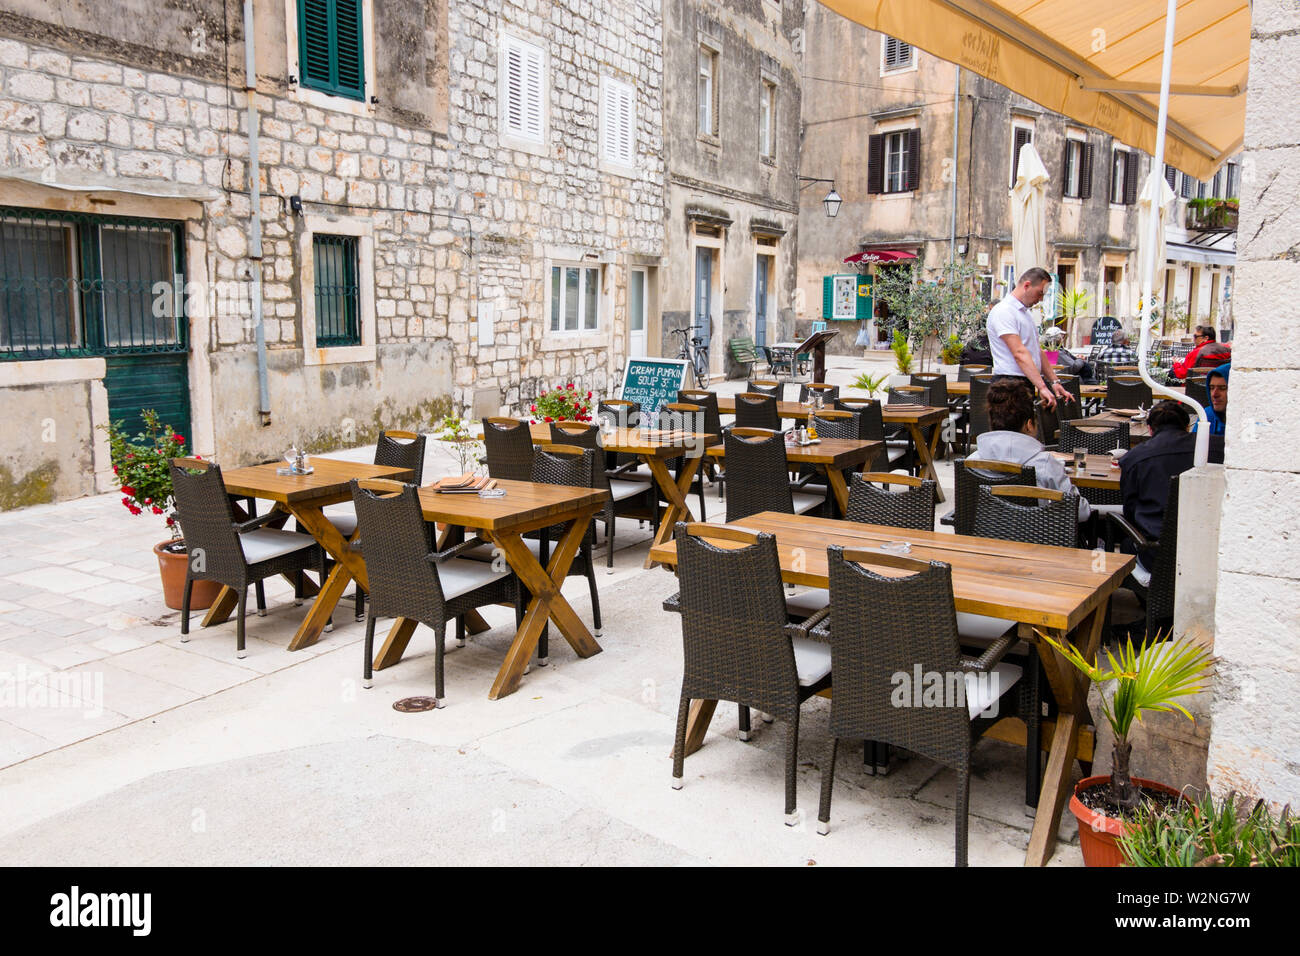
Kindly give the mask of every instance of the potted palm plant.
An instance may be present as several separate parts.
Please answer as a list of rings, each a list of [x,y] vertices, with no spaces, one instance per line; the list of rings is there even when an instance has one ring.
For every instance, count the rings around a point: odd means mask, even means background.
[[[169,425],[160,423],[156,410],[146,409],[141,414],[145,429],[130,437],[119,420],[103,426],[108,435],[113,472],[119,482],[123,506],[134,515],[146,514],[163,518],[171,538],[155,545],[153,550],[158,560],[166,607],[181,609],[186,572],[187,552],[173,505],[173,493],[169,460],[186,455],[186,439]],[[221,590],[221,585],[213,581],[194,581],[190,608],[200,610],[210,607]]]
[[[1089,662],[1073,645],[1039,634],[1101,690],[1102,709],[1114,735],[1112,774],[1086,777],[1077,784],[1069,806],[1077,821],[1086,866],[1119,866],[1122,860],[1116,839],[1130,830],[1145,809],[1177,801],[1179,791],[1158,782],[1130,775],[1132,748],[1129,735],[1134,719],[1140,721],[1143,713],[1178,711],[1189,719],[1195,719],[1176,699],[1200,692],[1212,659],[1207,651],[1188,640],[1144,642],[1136,651],[1130,637],[1119,650],[1118,658],[1109,648],[1106,652],[1108,668]],[[1113,684],[1108,695],[1105,685]]]

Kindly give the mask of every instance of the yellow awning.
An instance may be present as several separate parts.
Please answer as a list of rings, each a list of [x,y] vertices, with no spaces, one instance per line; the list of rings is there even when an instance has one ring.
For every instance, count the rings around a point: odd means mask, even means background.
[[[1154,155],[1167,0],[821,0],[829,8],[846,17],[997,82],[1051,110],[1108,133],[1125,144]],[[1178,0],[1165,162],[1201,180],[1209,180],[1220,165],[1242,147],[1251,22],[1249,0]]]

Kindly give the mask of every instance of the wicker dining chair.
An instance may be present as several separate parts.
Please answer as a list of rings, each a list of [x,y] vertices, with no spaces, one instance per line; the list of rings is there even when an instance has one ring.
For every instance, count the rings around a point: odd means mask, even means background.
[[[238,596],[236,657],[246,658],[246,604],[248,587],[277,574],[294,575],[295,605],[303,601],[303,572],[308,568],[319,572],[322,586],[325,580],[325,551],[308,535],[265,526],[271,521],[284,515],[273,512],[241,523],[237,521],[218,464],[191,458],[171,459],[169,467],[177,513],[190,559],[186,563],[186,581],[182,599],[181,642],[188,642],[192,582],[199,580],[216,581],[234,590]],[[264,594],[259,587],[257,597],[259,610],[264,612]]]
[[[418,487],[422,484],[427,436],[408,431],[393,430],[380,432],[376,444],[373,464],[408,469],[412,472],[411,483]],[[354,504],[349,501],[326,507],[322,513],[344,538],[350,538],[357,529],[357,522]],[[357,582],[354,597],[355,617],[358,622],[364,618],[365,592]]]
[[[530,481],[533,457],[533,445],[528,422],[506,417],[491,417],[483,419],[484,445],[489,477],[505,480]]]
[[[593,450],[593,470],[589,485],[606,493],[606,503],[601,519],[604,523],[607,555],[607,569],[612,569],[617,516],[621,513],[632,513],[639,517],[651,516],[653,508],[652,501],[656,487],[654,481],[637,478],[610,477],[603,467],[597,467],[594,463],[596,456],[603,455],[599,426],[591,423],[565,421],[551,423],[550,427],[552,442]]]
[[[679,523],[674,527],[680,591],[664,603],[665,610],[680,612],[683,644],[683,673],[673,755],[673,789],[682,789],[687,725],[691,700],[724,700],[739,704],[741,739],[748,739],[750,707],[788,724],[785,748],[785,823],[796,826],[798,732],[801,703],[831,685],[830,648],[804,638],[790,636],[775,536],[721,525]],[[707,538],[742,544],[739,548],[722,548],[711,543]]]
[[[955,503],[950,522],[946,519],[943,523],[952,523],[956,534],[974,535],[974,523],[978,500],[978,490],[981,485],[996,485],[1007,484],[1036,485],[1036,470],[1032,467],[1009,462],[966,458],[954,462],[955,488]]]
[[[857,416],[859,431],[857,436],[860,440],[881,441],[883,446],[877,453],[875,461],[868,464],[872,471],[886,471],[894,468],[911,469],[914,465],[915,452],[910,441],[903,440],[891,442],[887,440],[883,419],[883,414],[880,399],[853,398],[837,398],[834,402],[835,410],[849,411]]]
[[[973,375],[991,373],[991,366],[978,364],[959,365],[958,374],[958,382],[969,382]]]
[[[809,422],[817,431],[818,437],[833,440],[857,440],[860,427],[858,417],[855,413],[833,409],[825,409],[812,413]],[[817,466],[803,465],[794,489],[809,493],[822,495],[826,500],[826,508],[838,511],[838,507],[822,473],[818,471]],[[847,484],[851,469],[845,469],[842,473]]]
[[[928,406],[932,404],[930,397],[930,390],[927,386],[913,385],[903,385],[888,387],[886,404],[891,405],[895,404]]]
[[[778,399],[772,395],[754,392],[737,394],[735,402],[736,413],[734,427],[761,428],[777,431],[781,431],[781,419],[778,407]]]
[[[822,382],[801,383],[798,400],[799,404],[806,404],[814,394],[820,393],[826,406],[831,405],[835,399],[839,397],[841,387]]]
[[[1058,443],[1059,450],[1071,454],[1076,448],[1085,448],[1089,454],[1104,455],[1117,448],[1128,450],[1131,446],[1131,427],[1128,421],[1122,421],[1112,425],[1087,419],[1062,422]]]
[[[903,748],[952,768],[957,774],[955,818],[955,856],[957,867],[967,866],[967,836],[971,759],[975,740],[996,721],[1000,702],[1020,679],[1020,668],[1000,660],[1013,643],[1009,637],[994,643],[975,660],[962,656],[958,643],[950,565],[832,545],[827,551],[832,606],[795,630],[830,644],[836,688],[831,701],[830,738],[823,764],[817,833],[829,834],[835,763],[839,738],[863,739]],[[909,677],[917,670],[942,675],[945,693],[940,701],[925,700],[926,706],[897,706],[898,673]],[[901,576],[884,576],[870,566],[911,573]]]
[[[983,537],[1060,547],[1074,547],[1077,540],[1078,492],[1063,493],[1058,490],[1019,485],[979,486],[974,534]],[[1006,660],[1021,667],[1023,676],[1015,700],[1015,713],[1026,725],[1025,803],[1027,808],[1037,807],[1042,777],[1041,758],[1042,750],[1041,723],[1044,704],[1055,708],[1054,701],[1044,699],[1043,688],[1046,680],[1034,644],[1018,641],[1008,652]],[[1015,622],[959,612],[957,616],[959,637],[963,646],[980,654],[994,641],[1015,632]]]
[[[957,429],[967,418],[964,398],[949,395],[947,376],[941,373],[915,373],[910,375],[910,385],[928,388],[927,404],[934,407],[945,408],[949,410],[948,420],[944,429],[944,435],[955,435]],[[942,437],[939,443],[939,457],[946,457],[948,441]],[[923,431],[928,443],[932,428],[942,426],[927,426]]]
[[[1159,539],[1150,539],[1121,514],[1108,513],[1107,549],[1117,540],[1128,542],[1125,550],[1141,554],[1150,573],[1148,578],[1139,568],[1126,579],[1125,586],[1131,589],[1145,608],[1144,626],[1146,639],[1154,640],[1159,633],[1168,634],[1173,625],[1178,543],[1179,475],[1171,479]]]
[[[969,408],[970,419],[967,440],[967,451],[973,448],[979,435],[991,430],[991,426],[988,411],[987,392],[996,378],[991,374],[975,374],[970,377]]]
[[[464,614],[473,609],[501,603],[515,604],[517,617],[521,609],[519,582],[513,572],[498,569],[496,565],[459,557],[464,552],[483,543],[480,539],[472,539],[440,552],[435,549],[431,527],[424,519],[416,485],[382,479],[352,480],[350,484],[357,516],[369,583],[370,598],[364,644],[363,687],[372,687],[375,625],[378,618],[403,618],[423,624],[435,632],[435,706],[440,708],[445,697],[444,657],[447,623],[454,620],[458,645],[463,645],[465,634]]]
[[[1150,385],[1136,375],[1117,375],[1109,378],[1107,382],[1105,405],[1110,408],[1132,409],[1151,405],[1153,396]]]
[[[788,476],[787,456],[784,439],[780,432],[736,426],[724,438],[726,460],[730,486],[727,498],[726,521],[730,523],[763,511],[771,511],[789,514],[802,514],[824,506],[824,496],[800,492],[792,492]]]
[[[777,380],[761,380],[755,379],[747,382],[747,392],[751,394],[767,395],[772,397],[778,402],[784,401],[784,383]]]
[[[852,476],[846,519],[863,523],[926,531],[934,531],[934,513],[936,501],[936,484],[934,480],[886,473],[866,472]],[[901,489],[893,491],[890,486]]]

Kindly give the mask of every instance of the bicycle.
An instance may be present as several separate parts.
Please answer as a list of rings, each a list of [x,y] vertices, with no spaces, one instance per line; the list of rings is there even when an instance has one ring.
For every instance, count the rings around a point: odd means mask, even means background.
[[[688,334],[695,331],[695,327],[672,329],[672,335],[680,335],[682,338],[679,352],[677,356],[678,360],[686,360],[688,370],[692,373],[693,388],[707,388],[709,380],[709,358],[708,345],[703,337]]]

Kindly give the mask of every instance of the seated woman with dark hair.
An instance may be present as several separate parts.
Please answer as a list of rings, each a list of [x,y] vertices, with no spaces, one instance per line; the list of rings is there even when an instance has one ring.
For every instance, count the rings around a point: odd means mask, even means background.
[[[1124,517],[1146,536],[1157,540],[1161,533],[1169,493],[1170,479],[1192,468],[1194,463],[1195,435],[1189,431],[1190,415],[1188,408],[1180,402],[1165,400],[1157,403],[1150,412],[1147,421],[1153,437],[1125,454],[1120,461],[1120,484]],[[1134,571],[1134,577],[1145,587],[1149,582],[1151,561],[1139,551],[1138,556],[1139,567]]]
[[[1007,462],[1034,467],[1037,486],[1067,492],[1074,490],[1061,461],[1046,451],[1037,436],[1037,424],[1032,393],[1024,383],[1013,380],[996,381],[990,386],[987,395],[990,430],[977,437],[977,458]],[[1088,500],[1079,495],[1079,521],[1085,521],[1092,515]]]

